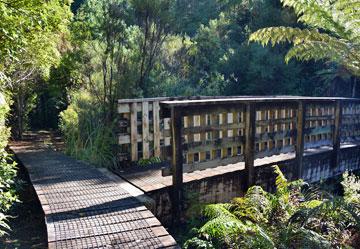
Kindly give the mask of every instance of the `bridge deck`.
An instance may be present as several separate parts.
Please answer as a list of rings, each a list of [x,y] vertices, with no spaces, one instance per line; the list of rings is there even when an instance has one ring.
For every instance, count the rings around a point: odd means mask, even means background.
[[[128,184],[120,179],[115,180],[105,172],[68,157],[60,153],[41,147],[31,142],[12,143],[11,148],[19,160],[28,170],[30,178],[44,210],[48,235],[49,248],[177,248],[175,241],[161,225],[159,221],[132,194]]]
[[[132,184],[146,193],[159,190],[168,187],[172,186],[172,176],[162,176],[162,172],[160,168],[156,168],[138,172],[134,171],[125,172],[127,171],[118,171],[117,173]],[[245,162],[239,162],[233,164],[219,165],[218,167],[201,170],[197,170],[193,172],[183,174],[183,179],[184,183],[188,183],[194,181],[200,180],[233,172],[240,171],[245,169]],[[274,155],[270,157],[259,158],[254,160],[254,166],[257,167],[272,164],[280,163],[288,160],[295,159],[295,152],[291,152],[287,153],[283,153],[278,155]],[[319,148],[307,149],[304,152],[304,156],[320,153],[333,150],[328,146],[324,146]],[[345,148],[359,146],[359,143],[345,143],[341,144],[341,148]]]

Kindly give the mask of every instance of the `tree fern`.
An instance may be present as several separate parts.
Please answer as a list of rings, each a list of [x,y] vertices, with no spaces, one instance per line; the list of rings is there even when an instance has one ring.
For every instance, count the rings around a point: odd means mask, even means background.
[[[284,7],[288,7],[293,9],[298,17],[298,21],[304,23],[309,28],[303,29],[288,27],[273,27],[261,29],[250,35],[249,41],[255,41],[259,42],[263,45],[270,43],[273,45],[284,42],[289,42],[294,45],[288,52],[285,58],[286,63],[293,58],[306,61],[311,59],[318,60],[323,59],[336,62],[341,65],[354,75],[360,76],[360,2],[357,0],[293,0],[281,0]]]

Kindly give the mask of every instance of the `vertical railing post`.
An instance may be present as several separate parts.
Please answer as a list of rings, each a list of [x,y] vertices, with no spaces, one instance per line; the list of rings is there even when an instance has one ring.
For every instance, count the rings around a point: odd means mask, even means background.
[[[337,167],[339,164],[340,145],[341,141],[341,129],[342,109],[342,102],[341,100],[337,100],[335,104],[334,121],[333,140],[333,145],[332,160],[331,165],[333,169]]]
[[[245,168],[247,176],[246,181],[246,188],[248,188],[254,185],[255,183],[255,172],[254,168],[255,152],[255,143],[256,121],[256,111],[255,104],[251,103],[250,103],[246,105],[245,120],[245,156],[244,154],[245,160]]]
[[[142,145],[143,159],[149,159],[150,155],[149,146],[149,102],[145,101],[143,101],[142,104]]]
[[[160,157],[161,155],[161,149],[160,142],[161,138],[160,121],[160,106],[158,101],[154,101],[153,104],[153,123],[154,149],[154,156],[156,157]]]
[[[298,105],[297,116],[297,123],[296,144],[296,162],[297,170],[296,175],[297,179],[302,177],[303,165],[304,143],[304,135],[305,121],[306,109],[306,105],[303,101],[299,101]]]
[[[174,217],[174,222],[177,223],[180,221],[181,214],[182,198],[183,192],[182,194],[183,176],[183,161],[182,138],[182,117],[181,110],[171,107],[171,124],[172,146],[172,178],[173,182],[172,205],[172,209]]]
[[[137,111],[137,102],[133,102],[130,106],[130,128],[131,136],[130,134],[131,152],[131,162],[138,161],[138,134]]]

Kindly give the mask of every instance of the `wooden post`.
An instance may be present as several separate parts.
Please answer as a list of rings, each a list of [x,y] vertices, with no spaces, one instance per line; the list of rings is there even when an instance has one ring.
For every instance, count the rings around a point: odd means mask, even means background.
[[[143,155],[143,159],[149,159],[150,155],[149,146],[149,102],[144,101],[143,103],[142,101],[142,141]]]
[[[211,114],[211,126],[214,127],[219,127],[219,114],[214,112],[212,113]],[[213,132],[212,130],[212,139],[213,141],[217,141],[219,139],[220,131],[216,129],[215,128]],[[216,159],[217,157],[217,150],[212,150],[212,154],[211,159]]]
[[[297,116],[297,122],[296,151],[296,163],[297,169],[296,178],[298,178],[298,179],[302,177],[303,164],[304,144],[304,131],[305,125],[306,105],[302,102],[304,101],[299,101],[298,105]]]
[[[207,118],[206,114],[202,114],[200,117],[200,126],[202,127],[206,127],[207,125],[206,120],[206,116]],[[207,144],[206,143],[206,132],[201,132],[200,135],[200,140],[203,145]],[[205,161],[206,159],[206,151],[200,151],[199,156],[200,162]]]
[[[153,102],[153,127],[154,145],[154,156],[156,157],[160,157],[161,155],[160,138],[161,140],[160,121],[160,108],[159,103],[160,102],[157,101]]]
[[[339,156],[340,152],[341,134],[341,129],[342,109],[342,103],[339,99],[338,101],[336,101],[335,111],[334,113],[335,115],[333,135],[333,147],[332,160],[331,165],[333,169],[336,168],[339,164],[340,157]]]
[[[133,162],[138,160],[138,145],[137,138],[138,140],[137,121],[137,102],[132,102],[130,108],[130,120],[131,124],[130,125],[131,133],[130,137],[131,147],[131,159]]]
[[[182,196],[183,174],[183,161],[182,138],[182,118],[181,111],[172,107],[171,110],[171,124],[172,146],[172,177],[173,183],[172,206],[172,210],[174,217],[174,222],[177,223],[180,221],[181,213]]]
[[[246,105],[245,122],[245,168],[247,176],[246,187],[247,189],[255,184],[254,159],[255,161],[255,142],[256,120],[256,109],[254,104],[250,103]]]

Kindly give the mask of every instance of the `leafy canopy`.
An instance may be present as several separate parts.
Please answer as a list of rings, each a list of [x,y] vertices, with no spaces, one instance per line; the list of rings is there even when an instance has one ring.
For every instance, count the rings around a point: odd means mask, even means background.
[[[47,1],[33,0],[19,0],[15,1],[9,0],[2,0],[0,3],[0,72],[10,77],[11,71],[18,70],[18,64],[23,68],[35,68],[47,74],[50,67],[56,64],[60,58],[61,42],[66,35],[67,27],[72,16],[70,9],[71,0],[51,0]]]
[[[295,12],[298,18],[298,22],[305,24],[308,28],[278,27],[263,28],[250,35],[249,41],[254,41],[259,42],[263,45],[270,43],[273,45],[284,42],[289,42],[294,44],[285,57],[286,62],[293,58],[300,60],[319,60],[323,59],[335,62],[341,65],[345,68],[352,74],[360,77],[360,2],[357,0],[281,0],[284,7],[292,8]]]

